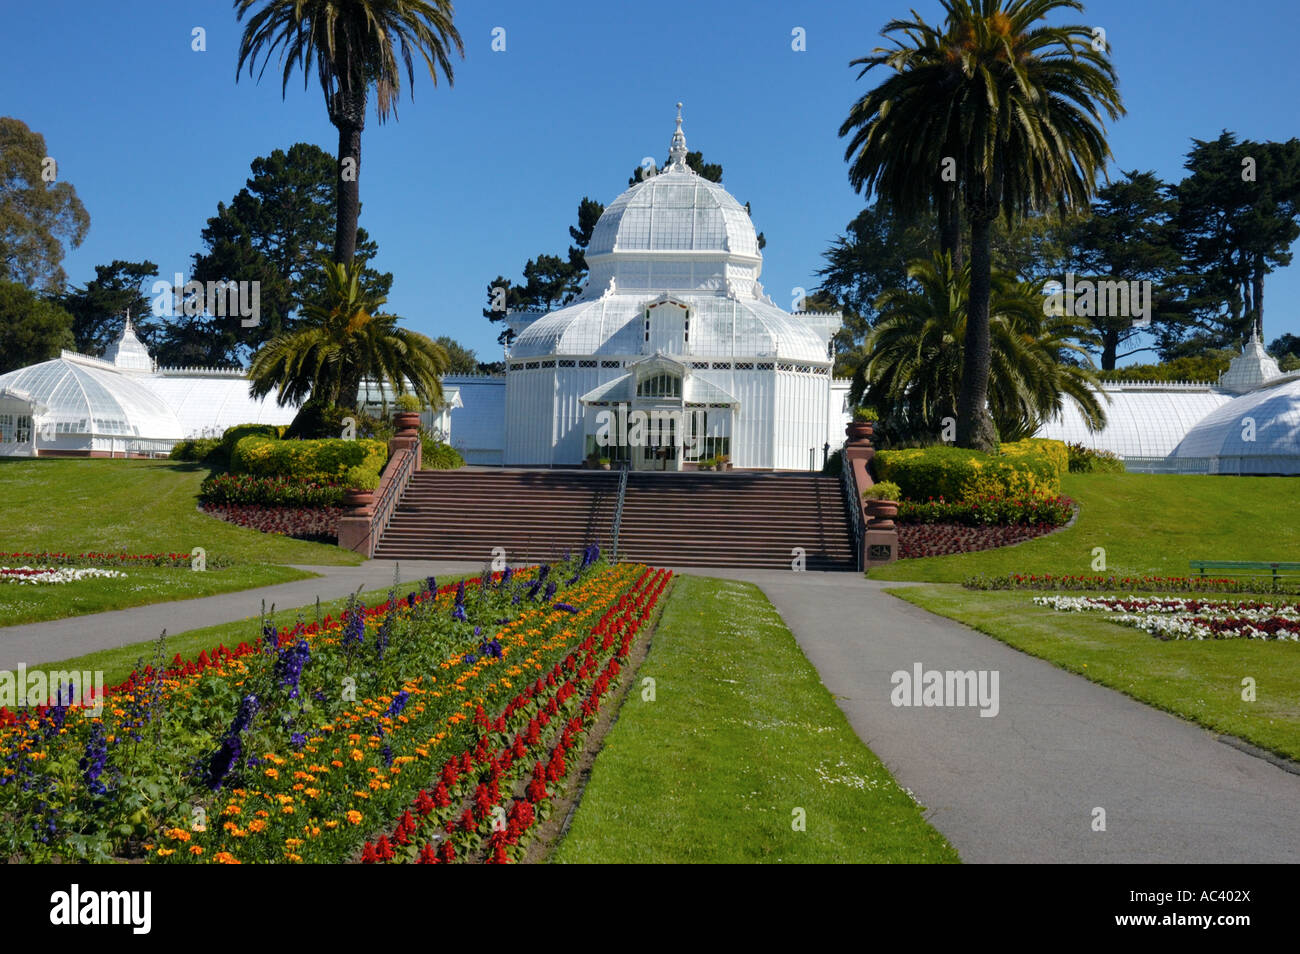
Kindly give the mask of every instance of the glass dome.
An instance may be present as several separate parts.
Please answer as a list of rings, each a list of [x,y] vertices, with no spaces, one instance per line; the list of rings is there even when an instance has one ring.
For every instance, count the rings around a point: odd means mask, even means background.
[[[1192,427],[1171,455],[1176,458],[1207,459],[1211,473],[1270,474],[1300,474],[1300,376],[1244,394],[1224,404]]]
[[[33,404],[46,408],[35,422],[37,431],[51,436],[43,438],[42,443],[78,436],[176,441],[182,438],[182,427],[173,411],[144,384],[121,373],[119,369],[107,362],[65,351],[59,358],[0,375],[0,391],[22,392]]]

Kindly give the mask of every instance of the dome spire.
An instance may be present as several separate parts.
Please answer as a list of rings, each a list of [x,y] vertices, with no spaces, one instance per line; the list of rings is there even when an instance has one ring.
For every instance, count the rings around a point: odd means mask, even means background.
[[[678,101],[677,106],[676,127],[672,139],[669,154],[670,166],[679,166],[686,168],[687,147],[682,127],[682,118],[681,111],[683,104]]]

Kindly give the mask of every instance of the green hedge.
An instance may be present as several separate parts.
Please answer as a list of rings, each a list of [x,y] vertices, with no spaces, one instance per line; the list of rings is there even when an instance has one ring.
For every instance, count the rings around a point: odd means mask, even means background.
[[[339,482],[351,468],[355,467],[378,476],[387,462],[387,447],[383,441],[364,439],[278,440],[252,434],[239,440],[231,457],[231,471],[237,473],[246,473],[267,477],[292,477],[302,481]]]
[[[282,435],[285,428],[273,425],[249,424],[243,424],[229,427],[223,434],[220,443],[228,458],[232,458],[234,450],[239,441],[248,436],[261,436],[279,439]]]
[[[1083,473],[1124,473],[1126,469],[1123,461],[1111,452],[1094,450],[1083,445],[1071,443],[1068,447],[1068,466],[1070,472]]]
[[[170,459],[182,461],[199,462],[206,460],[221,450],[221,441],[214,438],[200,438],[202,439],[183,440],[176,443],[169,454]]]
[[[465,465],[464,459],[455,449],[446,443],[430,441],[422,444],[422,465],[424,469],[439,470],[446,470],[457,469]]]
[[[976,497],[1019,497],[1044,494],[1057,495],[1060,491],[1060,474],[1053,454],[1031,448],[1018,448],[1011,454],[991,455],[972,450],[941,446],[924,448],[878,451],[872,464],[877,479],[898,484],[905,499],[920,502],[941,498],[953,501]]]

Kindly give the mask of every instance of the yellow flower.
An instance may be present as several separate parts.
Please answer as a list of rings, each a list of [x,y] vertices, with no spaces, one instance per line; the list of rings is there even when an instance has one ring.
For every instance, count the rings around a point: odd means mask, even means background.
[[[228,852],[219,852],[214,857],[214,861],[220,864],[241,864],[241,862]]]
[[[362,814],[359,811],[351,810],[346,813],[346,818],[349,823],[355,825],[360,824],[363,818]]]

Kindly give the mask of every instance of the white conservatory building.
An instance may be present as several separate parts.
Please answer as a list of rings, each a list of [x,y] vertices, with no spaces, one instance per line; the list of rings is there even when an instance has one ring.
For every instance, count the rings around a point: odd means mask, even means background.
[[[1300,475],[1300,373],[1282,374],[1275,360],[1266,353],[1257,329],[1216,383],[1129,382],[1105,384],[1101,392],[1107,423],[1101,430],[1091,433],[1076,406],[1069,401],[1058,415],[1040,428],[1036,435],[1110,452],[1123,459],[1129,472],[1280,475]]]
[[[260,400],[249,397],[249,382],[244,371],[194,368],[158,368],[144,345],[138,340],[128,315],[120,337],[102,359],[64,350],[57,358],[0,375],[0,456],[129,456],[166,454],[178,440],[201,437],[219,437],[227,427],[245,423],[289,424],[297,407],[278,407],[274,394]]]
[[[746,209],[723,188],[689,169],[679,109],[666,169],[635,184],[604,209],[585,254],[590,276],[577,301],[556,310],[511,315],[511,326],[518,334],[507,358],[503,463],[508,466],[574,466],[593,456],[629,462],[634,469],[689,470],[700,460],[725,454],[736,468],[805,470],[821,466],[827,443],[833,451],[842,443],[848,382],[833,382],[830,338],[842,325],[839,313],[785,313],[757,282],[763,265],[756,234]],[[638,430],[638,416],[650,425]]]

